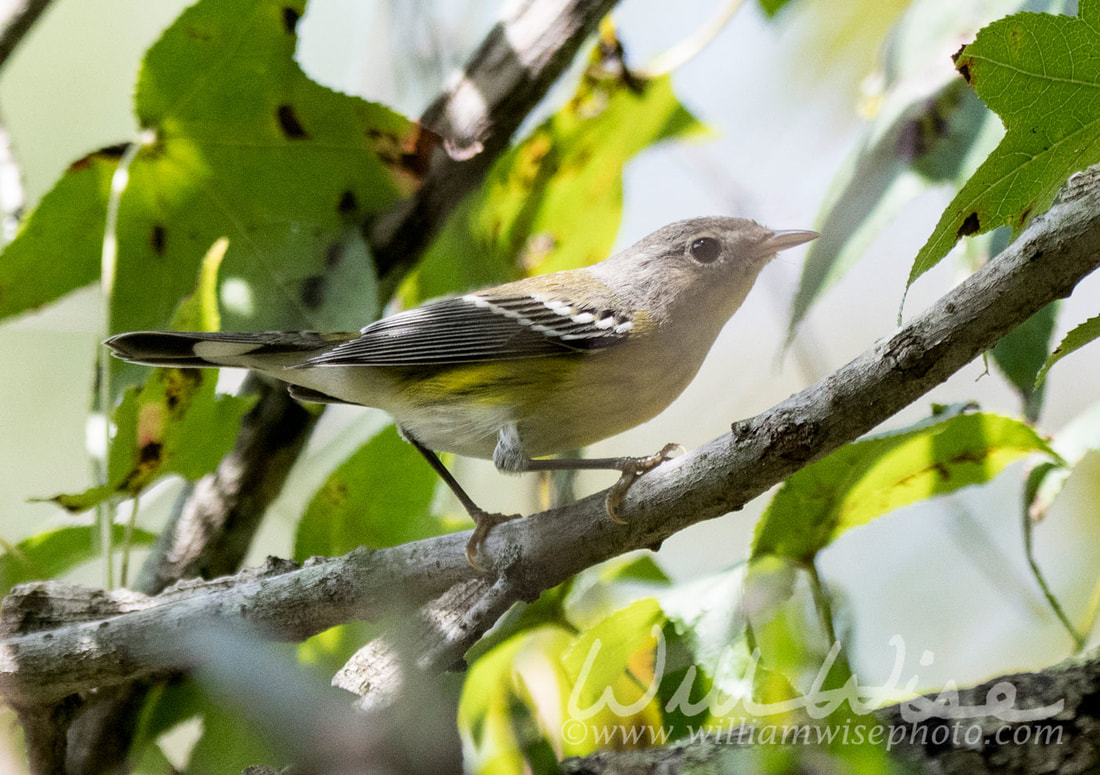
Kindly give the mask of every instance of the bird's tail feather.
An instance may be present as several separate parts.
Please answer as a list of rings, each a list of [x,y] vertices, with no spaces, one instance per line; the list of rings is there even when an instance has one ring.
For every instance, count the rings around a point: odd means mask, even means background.
[[[104,342],[113,355],[123,360],[144,365],[183,368],[214,367],[244,365],[243,360],[254,356],[305,353],[333,346],[350,338],[354,334],[324,334],[312,332],[192,332],[136,331],[117,335]]]

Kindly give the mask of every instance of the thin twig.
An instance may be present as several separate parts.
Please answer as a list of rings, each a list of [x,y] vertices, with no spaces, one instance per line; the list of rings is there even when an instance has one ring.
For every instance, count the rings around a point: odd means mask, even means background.
[[[743,4],[744,0],[726,0],[717,13],[692,35],[656,57],[636,74],[649,78],[655,78],[672,72],[681,67],[704,50],[717,36],[734,17]]]
[[[1022,510],[1022,524],[1025,555],[1033,576],[1038,584],[1046,600],[1053,612],[1073,641],[1075,654],[1079,653],[1085,648],[1086,639],[1072,623],[1066,614],[1060,602],[1050,587],[1035,557],[1033,547],[1033,532],[1034,522],[1030,515],[1027,502]]]
[[[835,630],[833,613],[830,596],[823,583],[818,572],[815,561],[811,561],[801,566],[807,574],[808,580],[815,606],[821,620],[822,627],[830,647],[839,644]]]
[[[53,0],[23,0],[12,4],[3,22],[0,31],[0,69],[4,66],[11,55]]]

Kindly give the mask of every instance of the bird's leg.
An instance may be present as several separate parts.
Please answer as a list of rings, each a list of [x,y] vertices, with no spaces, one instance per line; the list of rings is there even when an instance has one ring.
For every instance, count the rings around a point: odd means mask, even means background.
[[[549,459],[532,459],[524,454],[516,429],[512,426],[499,431],[497,447],[494,452],[494,462],[500,470],[511,472],[570,470],[616,470],[621,472],[621,476],[607,492],[605,504],[609,518],[619,524],[626,524],[617,514],[621,502],[629,488],[637,478],[684,450],[682,446],[674,443],[667,444],[656,454],[640,457]]]
[[[424,458],[449,488],[475,522],[475,528],[466,546],[465,553],[469,564],[478,571],[486,572],[487,568],[478,561],[481,547],[491,528],[498,524],[518,517],[520,515],[508,515],[488,512],[479,507],[465,491],[439,458],[434,451],[423,445],[408,430],[402,429],[402,434]]]

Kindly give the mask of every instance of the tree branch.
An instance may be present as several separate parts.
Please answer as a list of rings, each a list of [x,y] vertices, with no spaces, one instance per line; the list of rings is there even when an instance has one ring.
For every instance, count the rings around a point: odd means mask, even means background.
[[[466,193],[476,188],[515,130],[567,66],[615,0],[528,0],[514,5],[511,14],[495,27],[468,64],[463,75],[435,101],[421,120],[443,136],[452,154],[436,153],[421,189],[389,216],[363,227],[388,289],[409,269]],[[201,481],[177,514],[142,571],[138,587],[148,594],[159,592],[172,582],[195,574],[216,575],[238,567],[268,504],[277,494],[316,420],[289,399],[282,388],[264,384],[257,407],[244,422],[235,453],[220,466],[218,473]],[[73,725],[67,754],[69,772],[97,772],[110,769],[125,758],[130,738],[119,730],[131,728],[146,687],[136,684],[96,693]],[[65,714],[23,705],[27,717],[54,721],[26,726],[28,749],[43,751],[35,772],[60,771],[67,750],[64,739],[78,703],[64,701]],[[28,28],[49,2],[34,0],[23,5],[25,13],[3,33],[0,43]],[[264,449],[275,439],[279,465],[274,465]]]
[[[582,569],[629,550],[651,546],[686,526],[735,510],[803,466],[867,432],[974,359],[1008,331],[1051,300],[1065,296],[1100,263],[1100,170],[1099,166],[1072,179],[1049,212],[1037,218],[1014,244],[899,331],[820,382],[756,417],[734,424],[732,432],[641,477],[625,498],[621,514],[630,523],[624,527],[608,521],[600,495],[493,529],[483,552],[504,582],[481,588],[507,591],[507,600],[529,600]],[[187,661],[168,652],[174,633],[198,617],[249,625],[280,639],[302,639],[341,622],[381,617],[386,607],[377,590],[419,606],[476,577],[461,548],[469,535],[452,534],[373,552],[363,550],[258,580],[247,575],[179,588],[142,602],[141,610],[108,617],[58,616],[53,609],[55,585],[44,583],[19,586],[4,606],[4,641],[0,659],[0,689],[17,704],[51,703],[72,693],[169,670],[187,669]],[[492,625],[488,618],[439,626],[437,643],[466,643]],[[498,611],[505,601],[495,592],[486,610]]]
[[[15,237],[25,204],[25,192],[23,187],[22,174],[13,149],[12,138],[0,116],[0,243],[6,244]],[[0,71],[4,67],[10,57],[49,5],[52,0],[7,0],[0,9]]]
[[[585,39],[596,30],[599,21],[618,0],[527,0],[509,5],[510,13],[493,28],[463,70],[423,114],[421,122],[444,139],[444,149],[435,152],[431,172],[417,195],[365,229],[384,288],[391,290],[399,279],[416,262],[453,208],[480,183],[490,166],[509,143],[511,136],[573,59]]]
[[[143,566],[133,589],[148,596],[159,593],[177,580],[196,577],[211,578],[231,573],[239,568],[267,508],[276,497],[319,417],[292,400],[283,388],[250,376],[243,390],[260,394],[256,406],[245,416],[234,448],[221,462],[215,472],[202,478],[186,493]],[[102,689],[74,715],[68,734],[66,771],[73,774],[101,772],[125,761],[140,712],[151,685],[145,681]]]
[[[3,13],[4,17],[0,25],[0,69],[4,66],[11,55],[53,0],[9,0]]]

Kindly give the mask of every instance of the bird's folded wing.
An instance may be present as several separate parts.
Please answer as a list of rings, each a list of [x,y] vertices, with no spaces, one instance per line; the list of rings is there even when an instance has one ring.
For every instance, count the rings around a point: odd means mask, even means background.
[[[634,324],[628,311],[602,308],[583,308],[544,294],[500,296],[482,292],[436,301],[383,319],[363,329],[359,336],[303,363],[301,367],[336,365],[422,365],[509,360],[548,356],[570,351],[589,351],[605,348],[626,341]]]

